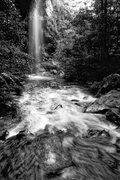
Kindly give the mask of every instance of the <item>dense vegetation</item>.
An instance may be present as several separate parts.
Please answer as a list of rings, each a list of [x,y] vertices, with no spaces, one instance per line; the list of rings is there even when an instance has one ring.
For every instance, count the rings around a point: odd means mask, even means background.
[[[71,14],[69,7],[65,4],[58,4],[58,6],[55,6],[52,15],[51,20],[49,20],[49,24],[51,21],[58,25],[54,28],[54,32],[57,32],[52,41],[51,45],[53,48],[56,43],[56,47],[52,53],[53,59],[59,62],[64,72],[67,79],[74,80],[89,80],[89,81],[97,79],[97,80],[103,78],[104,76],[116,71],[120,64],[119,60],[120,54],[120,36],[119,32],[120,28],[120,1],[104,0],[106,1],[95,0],[91,8],[80,9],[77,14]],[[53,28],[53,25],[51,25],[51,32]]]
[[[21,16],[19,12],[16,8],[12,0],[2,0],[0,4],[0,17],[1,15],[0,22],[1,26],[0,31],[0,107],[1,111],[0,112],[1,114],[5,113],[6,109],[9,110],[13,109],[13,106],[15,106],[15,104],[13,101],[13,95],[15,94],[19,94],[20,96],[22,89],[22,85],[20,82],[24,75],[30,73],[31,71],[32,63],[33,59],[27,53],[28,44],[27,31],[27,26],[28,26],[25,20],[23,21],[21,20]]]

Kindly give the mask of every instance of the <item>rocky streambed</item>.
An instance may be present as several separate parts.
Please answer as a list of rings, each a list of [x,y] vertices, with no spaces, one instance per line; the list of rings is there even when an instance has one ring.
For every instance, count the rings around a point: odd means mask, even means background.
[[[72,180],[120,180],[120,140],[119,117],[119,92],[115,90],[97,99],[86,93],[79,87],[75,85],[66,85],[57,80],[49,79],[38,76],[30,76],[26,86],[26,90],[18,101],[19,106],[21,110],[21,122],[9,129],[1,136],[5,136],[4,140],[0,142],[0,180],[41,180],[48,179],[65,180],[63,179]]]

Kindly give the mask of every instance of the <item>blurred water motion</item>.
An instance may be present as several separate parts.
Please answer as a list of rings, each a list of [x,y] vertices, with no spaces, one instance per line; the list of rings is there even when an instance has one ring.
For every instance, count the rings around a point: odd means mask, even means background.
[[[29,31],[29,54],[33,57],[34,57],[35,60],[33,69],[33,73],[37,73],[37,71],[40,67],[40,64],[42,60],[42,53],[43,37],[43,13],[42,4],[42,0],[36,0],[34,5],[33,6],[32,10],[30,14]]]
[[[28,92],[24,92],[23,96],[19,99],[19,105],[21,108],[23,120],[15,127],[8,130],[9,134],[6,141],[3,146],[0,143],[0,153],[1,151],[0,160],[1,163],[0,168],[0,176],[2,180],[6,177],[13,180],[17,179],[18,176],[20,180],[44,179],[65,180],[63,179],[70,180],[120,180],[120,144],[119,146],[120,139],[120,130],[115,128],[117,127],[106,121],[105,116],[100,114],[85,113],[84,109],[86,104],[94,102],[96,98],[84,93],[78,86],[61,86],[58,88],[51,88],[52,81],[46,81],[37,80],[38,84]],[[75,104],[78,100],[82,107]],[[18,133],[25,130],[27,132],[22,134],[22,135]],[[33,86],[33,82],[28,82]],[[4,172],[5,171],[7,172],[5,177]]]

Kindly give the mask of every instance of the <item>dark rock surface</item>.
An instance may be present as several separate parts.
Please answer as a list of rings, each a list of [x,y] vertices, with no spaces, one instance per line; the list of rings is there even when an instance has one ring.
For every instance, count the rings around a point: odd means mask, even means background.
[[[107,111],[106,114],[106,119],[111,122],[119,126],[120,126],[120,110],[118,109],[111,109]]]
[[[111,90],[111,91],[104,95],[103,95],[99,98],[93,103],[89,106],[87,107],[86,112],[93,113],[102,113],[106,115],[106,119],[111,122],[119,126],[120,126],[120,91],[115,90]]]
[[[117,74],[112,74],[106,77],[101,81],[99,82],[95,82],[91,87],[91,91],[95,94],[96,94],[97,97],[101,97],[99,96],[102,95],[110,91],[111,90],[119,90],[120,88],[120,75],[116,73]]]
[[[76,102],[75,105],[78,106],[80,112],[85,112],[87,107],[87,104],[85,103]]]
[[[88,129],[86,133],[87,134],[85,134],[81,137],[85,138],[96,139],[105,139],[107,142],[109,138],[110,140],[110,136],[108,132],[104,130],[90,129]]]
[[[86,112],[93,112],[91,113],[99,112],[106,109],[106,110],[112,108],[119,108],[120,106],[120,91],[115,90],[111,90],[111,91],[104,95],[103,95],[99,98],[86,109]]]

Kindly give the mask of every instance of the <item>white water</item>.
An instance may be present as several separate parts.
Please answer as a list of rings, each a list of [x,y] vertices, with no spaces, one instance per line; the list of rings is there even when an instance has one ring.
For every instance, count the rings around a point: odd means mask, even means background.
[[[35,73],[37,73],[37,71],[40,67],[40,63],[42,60],[42,55],[41,50],[42,52],[43,36],[43,18],[42,5],[42,1],[40,0],[36,0],[35,5],[35,7],[33,7],[33,10],[31,14],[30,15],[29,32],[29,52],[32,57],[34,57],[35,61],[33,69],[34,74]]]
[[[43,133],[43,131],[48,124],[49,132],[53,134],[56,128],[66,132],[69,129],[71,129],[76,137],[82,137],[83,133],[84,135],[88,129],[106,130],[110,135],[112,137],[110,141],[113,145],[116,141],[118,137],[119,139],[120,135],[120,134],[119,130],[115,130],[116,126],[106,121],[104,115],[101,115],[89,113],[84,113],[82,112],[82,108],[74,104],[75,103],[70,100],[80,100],[78,101],[82,103],[81,104],[90,102],[94,102],[96,99],[93,97],[89,95],[84,94],[79,88],[73,86],[69,87],[64,87],[61,89],[52,89],[48,87],[46,88],[35,87],[32,91],[28,92],[24,92],[23,96],[20,98],[19,103],[20,106],[24,117],[22,122],[20,123],[15,127],[9,130],[9,134],[8,138],[15,135],[19,133],[20,130],[26,129],[28,133],[31,133],[35,135]],[[106,151],[114,151],[113,147],[112,149],[111,149],[104,146],[101,147],[108,150]]]
[[[28,75],[29,80],[52,80],[54,78],[45,76],[36,75]]]

